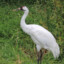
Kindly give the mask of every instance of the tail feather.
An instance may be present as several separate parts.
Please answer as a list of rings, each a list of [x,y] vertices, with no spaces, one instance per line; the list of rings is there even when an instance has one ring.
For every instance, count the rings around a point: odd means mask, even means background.
[[[60,49],[57,43],[56,42],[56,46],[53,46],[55,47],[51,49],[52,52],[55,59],[59,57],[60,51]]]

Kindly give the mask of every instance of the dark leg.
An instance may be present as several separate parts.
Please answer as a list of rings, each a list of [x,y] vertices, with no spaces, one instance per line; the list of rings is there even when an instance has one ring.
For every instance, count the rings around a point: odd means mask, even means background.
[[[41,64],[42,58],[42,54],[43,56],[42,51],[41,49],[40,52],[38,52],[37,56],[38,54],[38,61],[37,59],[38,63],[39,64],[40,63]]]
[[[40,64],[41,64],[43,54],[41,49],[40,51]]]
[[[37,53],[38,59],[37,60],[37,64],[39,64],[39,59],[40,61],[39,56],[39,54],[40,52]]]

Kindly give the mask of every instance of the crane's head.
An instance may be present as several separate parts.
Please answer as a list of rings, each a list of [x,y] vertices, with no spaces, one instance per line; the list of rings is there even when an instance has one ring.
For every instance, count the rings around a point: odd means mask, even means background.
[[[29,9],[25,6],[23,6],[19,8],[21,9],[19,10],[27,11]]]
[[[21,10],[25,12],[25,11],[29,12],[28,8],[25,6],[23,6],[17,9],[14,10],[16,11]]]

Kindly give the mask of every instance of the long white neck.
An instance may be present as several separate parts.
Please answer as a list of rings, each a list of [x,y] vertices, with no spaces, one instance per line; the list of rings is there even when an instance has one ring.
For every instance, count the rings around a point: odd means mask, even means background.
[[[24,11],[24,14],[21,19],[20,25],[23,30],[23,31],[27,33],[28,32],[27,28],[28,30],[28,26],[25,22],[25,20],[29,12],[30,11]]]

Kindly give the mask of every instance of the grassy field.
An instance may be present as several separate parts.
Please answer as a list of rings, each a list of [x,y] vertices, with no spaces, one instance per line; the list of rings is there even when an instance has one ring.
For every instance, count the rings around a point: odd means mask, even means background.
[[[11,5],[4,3],[6,4],[0,4],[0,64],[37,64],[37,58],[35,45],[31,39],[28,35],[24,33],[20,27],[20,21],[21,17],[23,14],[23,12],[22,11],[18,11],[14,12],[13,9],[15,9],[19,7],[20,6],[22,5]],[[36,4],[32,5],[27,5],[28,9],[29,7],[30,12],[27,18],[26,19],[26,23],[29,24],[38,24],[44,27],[50,31],[54,35],[56,39],[58,44],[59,44],[61,53],[59,58],[55,60],[53,57],[52,53],[50,52],[48,52],[48,53],[44,55],[44,60],[43,58],[42,64],[64,64],[64,18],[63,14],[64,10],[62,6],[62,3],[60,6],[56,6],[56,8],[53,8],[49,5],[45,5],[43,6]],[[61,5],[61,10],[60,8]]]

